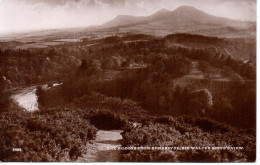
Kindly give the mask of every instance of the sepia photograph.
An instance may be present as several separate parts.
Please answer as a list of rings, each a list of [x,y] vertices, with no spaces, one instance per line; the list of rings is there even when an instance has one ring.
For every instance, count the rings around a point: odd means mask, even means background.
[[[256,162],[256,109],[257,0],[251,0],[0,0],[0,163],[27,162],[72,162],[92,163],[119,162],[150,162],[213,163]]]

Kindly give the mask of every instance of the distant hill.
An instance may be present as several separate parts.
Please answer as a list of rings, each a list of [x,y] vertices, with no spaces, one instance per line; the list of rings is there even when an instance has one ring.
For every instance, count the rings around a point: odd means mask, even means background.
[[[164,14],[170,12],[170,11],[166,9],[162,9],[160,10],[154,14],[150,16],[145,17],[143,16],[136,16],[122,15],[118,15],[117,17],[110,21],[104,24],[103,23],[103,27],[113,27],[121,25],[126,25],[137,24],[135,23],[139,24],[142,23],[155,19]]]
[[[214,37],[199,35],[180,33],[177,33],[175,34],[167,35],[164,39],[168,47],[178,47],[194,49],[204,49],[209,51],[214,54],[225,55],[225,59],[229,56],[230,56],[236,59],[244,60],[249,60],[254,63],[256,62],[256,40],[254,39],[238,38],[224,38]]]
[[[234,20],[222,17],[218,17],[214,16],[190,6],[182,6],[172,11],[166,9],[162,9],[149,16],[141,16],[119,15],[113,19],[102,25],[95,25],[87,27],[63,29],[56,29],[36,31],[29,32],[0,35],[0,41],[4,42],[9,41],[32,42],[47,41],[51,41],[59,39],[77,39],[81,38],[98,39],[108,37],[114,35],[123,36],[127,33],[136,34],[142,34],[156,36],[166,36],[170,34],[179,33],[199,34],[199,35],[219,37],[234,38],[250,38],[254,41],[256,38],[256,22]]]
[[[217,17],[206,13],[193,7],[187,6],[182,6],[171,12],[170,10],[163,9],[150,16],[143,17],[143,16],[137,17],[139,16],[120,15],[108,22],[99,27],[104,28],[118,27],[120,32],[140,32],[159,35],[166,35],[172,33],[191,33],[217,36],[238,37],[241,35],[255,36],[255,32],[256,22],[250,22],[234,20],[222,17]]]

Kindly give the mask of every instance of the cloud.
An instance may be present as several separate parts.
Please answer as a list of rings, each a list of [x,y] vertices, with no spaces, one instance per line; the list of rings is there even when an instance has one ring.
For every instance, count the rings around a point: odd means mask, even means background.
[[[127,15],[146,16],[154,13],[162,8],[173,10],[182,5],[190,5],[214,15],[236,19],[256,19],[256,0],[4,0],[0,6],[0,32],[10,32],[30,30],[48,29],[55,28],[84,27],[91,25],[101,24],[106,22],[121,14]]]

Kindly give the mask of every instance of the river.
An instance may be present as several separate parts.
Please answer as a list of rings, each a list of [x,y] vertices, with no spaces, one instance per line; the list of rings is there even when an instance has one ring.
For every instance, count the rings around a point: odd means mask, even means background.
[[[19,90],[14,93],[11,97],[14,101],[18,103],[18,105],[25,109],[25,110],[30,111],[38,110],[38,108],[37,97],[35,93],[36,91],[36,87],[27,87],[29,88],[21,89]]]
[[[39,110],[38,105],[36,93],[35,94],[37,86],[34,86],[36,85],[25,88],[19,89],[14,92],[11,97],[14,101],[18,103],[18,105],[22,107],[23,108],[28,111],[32,111]],[[46,84],[41,86],[43,89],[47,89],[52,88],[47,86],[49,85]],[[61,83],[53,83],[52,87],[63,84]]]

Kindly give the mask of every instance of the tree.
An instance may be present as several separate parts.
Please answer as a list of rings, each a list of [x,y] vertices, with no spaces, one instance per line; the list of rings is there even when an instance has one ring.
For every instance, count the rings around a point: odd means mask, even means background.
[[[232,110],[234,109],[232,105],[230,100],[229,99],[225,97],[222,97],[220,98],[216,101],[215,102],[213,108],[214,106],[213,110],[212,117],[218,120],[223,121],[230,121],[233,116],[234,111]]]
[[[189,112],[191,112],[193,114],[204,114],[208,111],[207,110],[211,109],[212,105],[213,105],[212,96],[208,89],[198,89],[200,90],[193,91],[191,94],[191,101],[190,105],[193,110]]]
[[[158,99],[158,105],[160,110],[165,110],[167,107],[167,103],[165,97],[166,96],[160,96]]]
[[[35,94],[36,94],[39,107],[44,107],[45,105],[45,92],[41,86],[37,86]]]
[[[10,99],[7,95],[6,96],[4,92],[5,92],[6,83],[4,77],[0,75],[0,113],[6,111],[10,103]]]
[[[198,65],[198,69],[202,71],[202,72],[206,72],[209,71],[210,66],[209,66],[208,62],[204,61],[199,61]]]
[[[245,84],[244,80],[239,74],[235,73],[231,74],[233,75],[230,75],[231,80],[235,86],[235,87],[239,86],[238,87]]]
[[[111,58],[106,58],[105,59],[104,58],[102,62],[101,66],[102,64],[102,69],[109,70],[110,69],[114,69],[115,67],[115,63],[113,59]]]
[[[79,66],[80,71],[86,70],[87,68],[87,63],[86,59],[82,59],[81,62],[80,68]]]
[[[226,65],[230,65],[231,64],[231,60],[232,60],[230,55],[228,55],[228,57],[226,61]]]

